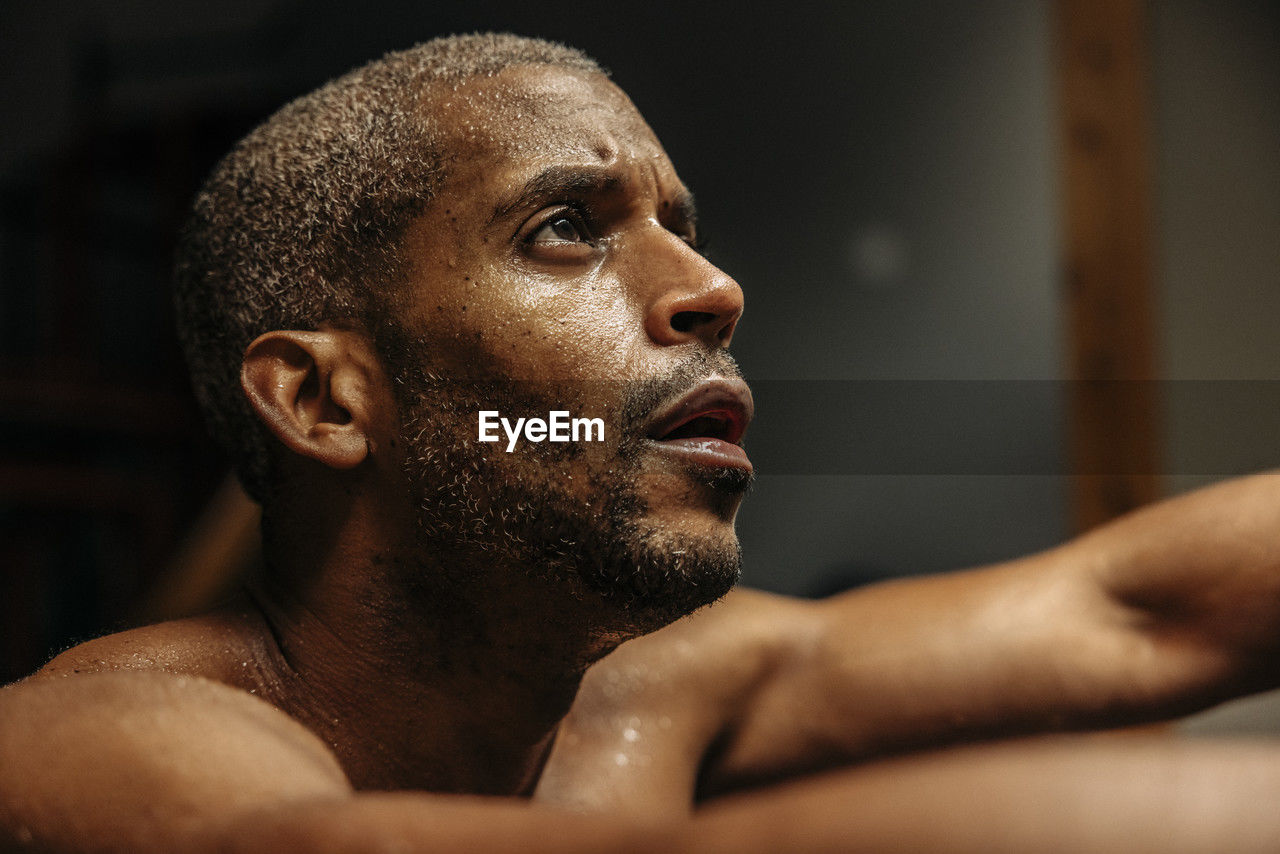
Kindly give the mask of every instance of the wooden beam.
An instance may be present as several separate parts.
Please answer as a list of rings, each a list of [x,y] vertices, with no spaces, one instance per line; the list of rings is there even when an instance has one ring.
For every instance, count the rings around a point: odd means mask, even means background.
[[[1160,497],[1159,401],[1156,391],[1155,323],[1153,316],[1152,230],[1145,3],[1141,0],[1057,0],[1057,59],[1064,210],[1064,295],[1068,332],[1070,407],[1069,450],[1074,477],[1073,509],[1077,530],[1085,530]]]

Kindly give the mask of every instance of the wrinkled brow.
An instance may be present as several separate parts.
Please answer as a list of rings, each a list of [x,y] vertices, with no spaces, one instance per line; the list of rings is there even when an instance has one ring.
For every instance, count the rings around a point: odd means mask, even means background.
[[[516,211],[536,207],[554,200],[616,194],[625,190],[630,183],[630,178],[605,170],[586,167],[551,166],[532,177],[511,197],[496,205],[488,221],[490,225]],[[664,205],[665,218],[670,226],[685,228],[696,234],[698,221],[696,206],[693,194],[682,187],[669,206]]]

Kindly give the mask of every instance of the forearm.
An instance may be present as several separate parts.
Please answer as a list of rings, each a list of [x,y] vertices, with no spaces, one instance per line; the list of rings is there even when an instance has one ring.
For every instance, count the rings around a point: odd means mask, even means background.
[[[1095,736],[1045,739],[961,749],[874,764],[710,802],[688,819],[642,823],[614,814],[583,815],[517,802],[481,798],[426,796],[412,793],[372,794],[245,814],[181,850],[227,854],[356,854],[395,851],[419,853],[463,851],[563,854],[578,852],[657,852],[683,854],[853,851],[1012,854],[1051,849],[1091,854],[1206,854],[1217,851],[1245,854],[1280,850],[1280,743],[1194,743],[1169,739]]]
[[[1094,737],[987,746],[879,763],[706,804],[690,819],[643,823],[615,815],[586,816],[513,801],[400,793],[354,795],[243,812],[224,821],[150,837],[145,846],[128,845],[130,851],[187,851],[193,854],[425,854],[460,851],[565,854],[577,852],[652,852],[687,854],[849,851],[1011,854],[1048,849],[1091,853],[1272,852],[1280,847],[1280,813],[1273,807],[1280,794],[1280,746],[1273,744],[1212,744]],[[88,842],[65,851],[112,850]]]
[[[202,835],[198,844],[187,849],[203,854],[382,854],[393,851],[414,854],[479,851],[489,854],[563,854],[625,852],[668,854],[679,850],[679,842],[689,831],[688,822],[641,822],[628,817],[578,814],[514,800],[401,792],[359,794],[338,802],[304,804],[243,815]]]
[[[1280,744],[1194,743],[1171,740],[1093,736],[1052,739],[964,749],[875,764],[713,802],[695,816],[693,849],[701,852],[848,851],[1010,854],[1049,850],[1091,853],[1156,854],[1280,851]]]

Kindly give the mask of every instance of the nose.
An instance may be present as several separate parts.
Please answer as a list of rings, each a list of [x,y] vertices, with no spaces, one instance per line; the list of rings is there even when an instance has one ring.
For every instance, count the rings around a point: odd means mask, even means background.
[[[700,342],[710,348],[728,347],[744,305],[742,290],[734,280],[673,234],[673,241],[680,245],[673,250],[678,253],[672,266],[659,281],[645,318],[645,329],[651,340],[660,345],[669,346],[692,342]]]

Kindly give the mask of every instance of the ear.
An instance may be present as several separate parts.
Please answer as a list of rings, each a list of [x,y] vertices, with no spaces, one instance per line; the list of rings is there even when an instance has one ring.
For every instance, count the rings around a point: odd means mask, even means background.
[[[241,371],[241,386],[262,422],[289,450],[337,469],[352,469],[365,460],[371,450],[374,409],[375,377],[371,374],[378,369],[366,340],[357,333],[344,330],[303,331],[278,329],[260,336],[246,348]]]

